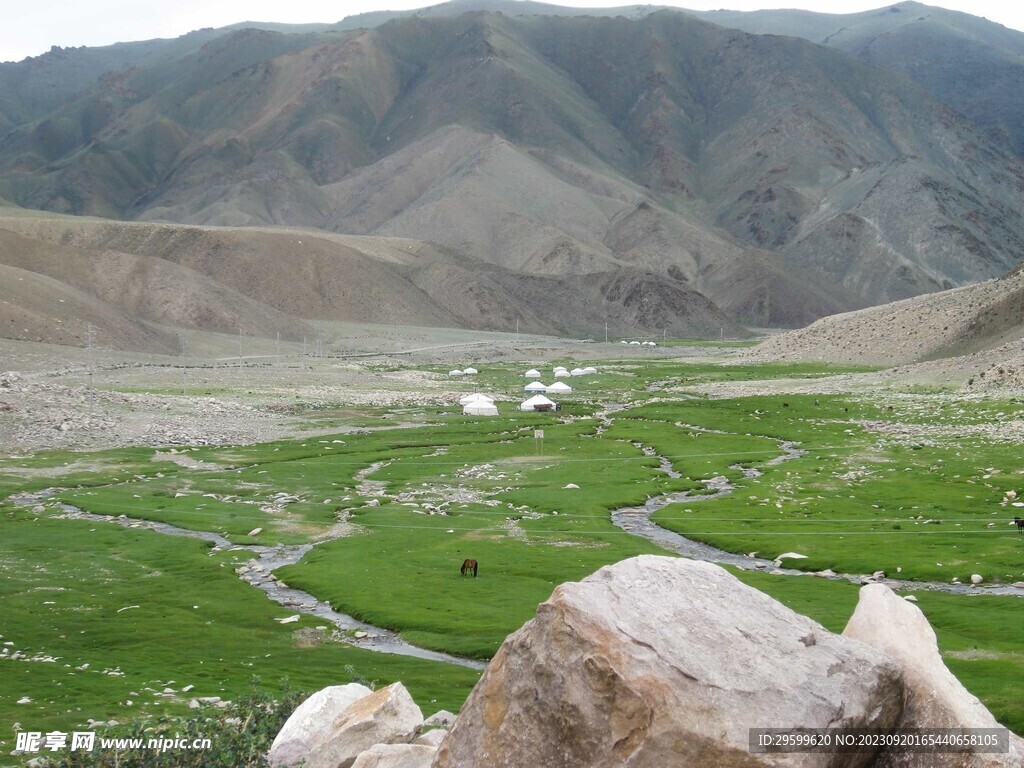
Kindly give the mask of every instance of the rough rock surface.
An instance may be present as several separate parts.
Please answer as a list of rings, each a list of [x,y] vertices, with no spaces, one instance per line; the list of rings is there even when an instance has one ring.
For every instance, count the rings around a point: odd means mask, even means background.
[[[436,728],[426,732],[414,740],[414,744],[426,745],[433,747],[438,747],[448,734],[447,730],[443,728]]]
[[[312,744],[309,752],[301,757],[303,768],[348,768],[362,752],[377,744],[402,743],[410,741],[416,734],[423,721],[422,713],[402,684],[395,683],[387,687],[357,699],[334,717],[329,726],[321,731],[319,740]],[[273,765],[273,751],[270,756]]]
[[[312,748],[329,734],[349,706],[360,699],[373,693],[372,689],[360,684],[350,684],[327,687],[309,696],[290,716],[272,743],[268,758],[273,766],[295,766],[308,755]]]
[[[939,653],[935,633],[919,607],[902,599],[885,585],[874,584],[862,587],[858,604],[843,634],[879,649],[897,661],[902,667],[906,690],[906,700],[900,727],[913,728],[999,728],[999,724],[981,702],[966,690],[945,665]],[[986,767],[1019,768],[1024,765],[1024,740],[1010,733],[1010,753],[993,753],[970,755],[955,753],[926,754],[886,753],[879,759],[878,768],[893,766],[939,768]]]
[[[752,766],[761,765],[869,765],[872,755],[751,755],[747,730],[754,727],[893,727],[900,716],[903,692],[898,668],[887,656],[865,645],[837,636],[742,583],[716,565],[670,557],[642,556],[603,568],[581,582],[560,585],[531,621],[507,639],[473,691],[434,760],[434,768],[558,766],[562,768],[661,768],[672,765]]]
[[[352,765],[352,768],[429,768],[436,751],[436,747],[419,744],[377,744],[360,754]]]

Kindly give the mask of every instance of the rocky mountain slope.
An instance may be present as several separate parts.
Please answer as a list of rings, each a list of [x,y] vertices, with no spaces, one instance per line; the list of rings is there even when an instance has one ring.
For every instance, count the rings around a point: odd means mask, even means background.
[[[544,16],[524,14],[426,12],[359,30],[344,24],[291,30],[260,29],[206,30],[172,41],[51,54],[0,68],[0,197],[25,208],[126,219],[243,227],[300,226],[354,235],[428,241],[445,264],[429,273],[406,268],[407,280],[437,286],[439,272],[455,269],[463,281],[498,285],[520,307],[539,284],[572,285],[581,308],[649,282],[689,303],[709,301],[736,321],[760,325],[800,325],[827,314],[999,276],[1018,264],[1024,226],[1016,214],[1024,173],[1011,150],[907,80],[834,50],[801,40],[744,34],[671,11],[631,11],[630,17]],[[659,311],[628,310],[625,301],[582,314],[593,334],[609,312],[631,321],[667,324]],[[53,89],[39,88],[75,68],[81,73]],[[437,322],[451,322],[449,306],[432,309]],[[505,328],[510,309],[497,309],[495,326]],[[554,319],[538,321],[537,331],[558,331]]]
[[[759,345],[752,354],[773,359],[811,359],[866,364],[901,365],[956,356],[964,356],[987,352],[986,360],[1004,359],[1011,366],[1024,363],[1024,350],[1019,342],[1024,338],[1024,267],[1000,279],[822,319],[806,328],[775,336]]]
[[[996,135],[1006,137],[1018,155],[1024,154],[1024,94],[1019,87],[1024,77],[1024,34],[993,22],[964,13],[913,2],[901,2],[890,6],[853,14],[838,14],[783,10],[741,12],[720,10],[697,14],[708,21],[754,33],[796,36],[839,50],[907,77],[978,125]]]

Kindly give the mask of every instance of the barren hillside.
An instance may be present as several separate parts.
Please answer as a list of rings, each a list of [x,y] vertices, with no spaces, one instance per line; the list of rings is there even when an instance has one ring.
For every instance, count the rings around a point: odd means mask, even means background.
[[[1024,337],[1024,269],[1019,268],[1006,277],[978,284],[821,319],[806,328],[772,337],[751,351],[753,356],[776,359],[823,360],[839,362],[888,365],[901,365],[986,352],[997,357],[1002,354],[1012,357],[1019,345],[1013,344]]]

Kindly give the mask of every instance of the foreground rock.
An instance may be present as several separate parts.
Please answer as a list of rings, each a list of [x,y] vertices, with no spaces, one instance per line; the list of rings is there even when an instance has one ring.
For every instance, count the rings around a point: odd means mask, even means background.
[[[273,766],[294,766],[308,756],[313,746],[325,740],[341,719],[346,709],[355,702],[373,693],[370,688],[356,683],[327,687],[308,697],[291,715],[273,742],[268,757]]]
[[[437,747],[417,744],[377,744],[360,754],[353,764],[351,768],[430,768]]]
[[[716,565],[667,557],[643,556],[606,567],[581,582],[561,585],[538,609],[536,617],[507,639],[467,701],[450,733],[438,749],[434,768],[558,766],[562,768],[657,768],[680,765],[744,766],[771,765],[868,766],[874,755],[751,755],[748,728],[894,727],[902,711],[902,687],[897,666],[879,651],[836,635],[742,583]]]
[[[1001,727],[984,705],[964,688],[942,661],[933,629],[919,608],[901,598],[886,586],[877,584],[862,587],[857,607],[843,634],[875,647],[895,659],[902,667],[906,690],[904,712],[899,725],[906,728],[997,728]],[[1010,733],[1010,753],[981,753],[972,755],[957,753],[922,754],[904,753],[885,753],[877,763],[878,768],[901,766],[927,766],[931,768],[957,768],[972,766],[1019,768],[1024,765],[1024,740]]]
[[[349,768],[360,754],[374,745],[408,742],[415,736],[423,722],[422,713],[401,683],[395,683],[385,688],[359,697],[339,710],[333,703],[322,703],[336,695],[339,705],[348,694],[321,695],[323,690],[304,702],[288,720],[272,746],[268,759],[273,766],[293,766],[301,764],[305,768]],[[311,718],[318,710],[324,713],[323,723]],[[350,686],[337,686],[347,690]]]

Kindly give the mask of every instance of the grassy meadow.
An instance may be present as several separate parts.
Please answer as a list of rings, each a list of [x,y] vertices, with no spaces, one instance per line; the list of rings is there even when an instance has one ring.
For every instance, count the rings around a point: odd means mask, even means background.
[[[812,380],[838,371],[823,365],[750,365],[624,360],[594,363],[599,374],[569,379],[575,390],[555,413],[525,414],[517,409],[528,364],[496,364],[451,389],[505,395],[498,418],[465,418],[458,406],[381,409],[319,407],[299,420],[338,433],[253,445],[180,449],[193,467],[167,460],[167,449],[129,449],[82,454],[51,453],[0,459],[0,497],[52,488],[51,495],[25,507],[5,500],[0,508],[0,591],[5,609],[0,642],[11,643],[0,663],[0,750],[12,750],[14,722],[30,730],[71,729],[90,719],[121,721],[185,710],[191,696],[240,697],[255,676],[265,690],[314,689],[351,680],[405,683],[427,714],[443,707],[456,712],[479,674],[467,668],[362,650],[332,639],[319,618],[279,624],[290,612],[235,576],[249,553],[111,523],[59,519],[61,502],[98,514],[166,522],[185,529],[222,533],[233,545],[320,542],[299,563],[277,570],[280,579],[374,625],[396,630],[415,645],[486,660],[555,588],[624,558],[664,550],[611,524],[609,513],[667,493],[706,493],[708,480],[725,477],[734,491],[666,506],[653,517],[661,526],[729,551],[771,558],[786,551],[804,554],[792,567],[945,582],[981,574],[987,584],[1024,580],[1024,538],[1010,525],[1024,482],[1019,440],[1000,426],[1023,418],[1024,402],[963,398],[952,392],[859,392],[841,395],[750,395],[709,399],[698,394],[701,384]],[[935,628],[947,664],[1005,725],[1024,733],[1019,691],[1024,679],[1024,604],[1019,598],[921,592],[914,593]],[[858,588],[845,582],[736,570],[741,579],[840,632],[856,603]],[[461,577],[458,567],[465,557],[480,561],[479,579]],[[350,525],[350,535],[334,538],[339,521]]]

